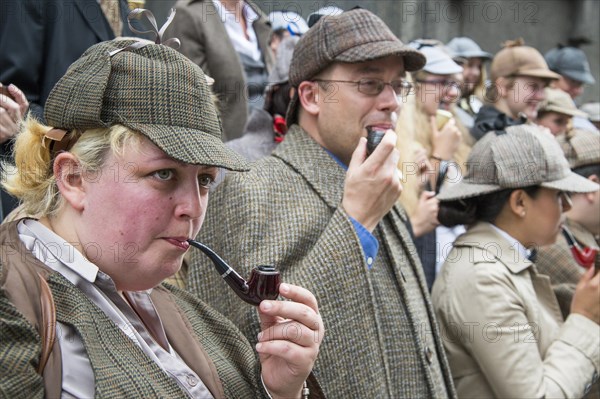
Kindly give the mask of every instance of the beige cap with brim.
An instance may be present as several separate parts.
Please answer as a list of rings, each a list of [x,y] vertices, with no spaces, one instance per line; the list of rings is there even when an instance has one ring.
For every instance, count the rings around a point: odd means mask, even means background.
[[[533,186],[539,186],[568,192],[581,193],[594,192],[600,188],[597,184],[572,172],[560,146],[554,137],[544,129],[534,125],[519,125],[508,127],[503,131],[493,131],[488,133],[476,143],[471,152],[467,162],[467,170],[462,180],[455,184],[443,185],[440,194],[436,197],[441,201],[452,201],[476,197],[506,189],[515,189]]]
[[[576,116],[585,117],[589,116],[585,112],[578,110],[569,94],[561,90],[547,87],[545,90],[545,100],[539,105],[538,113],[547,112],[554,112],[564,114],[570,116]]]
[[[490,73],[493,80],[500,77],[519,76],[524,76],[535,77],[552,80],[560,79],[560,75],[550,70],[544,58],[540,52],[534,48],[528,46],[518,45],[503,48],[495,55],[490,66]]]

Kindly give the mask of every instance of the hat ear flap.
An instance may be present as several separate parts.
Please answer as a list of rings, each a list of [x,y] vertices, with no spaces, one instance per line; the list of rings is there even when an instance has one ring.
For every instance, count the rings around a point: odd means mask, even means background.
[[[76,128],[82,130],[97,127],[103,107],[104,93],[107,87],[111,69],[111,58],[108,52],[97,52],[92,52],[86,57],[84,56],[69,68],[70,73],[66,73],[55,86],[51,92],[46,103],[45,112],[45,119],[54,127],[69,129]],[[55,123],[54,121],[70,121],[69,126],[64,126],[59,122]],[[74,103],[81,104],[75,109],[67,106]]]

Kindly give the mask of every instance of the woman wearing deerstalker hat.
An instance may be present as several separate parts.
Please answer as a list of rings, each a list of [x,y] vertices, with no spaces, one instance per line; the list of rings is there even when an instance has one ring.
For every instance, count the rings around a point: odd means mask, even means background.
[[[307,392],[303,387],[319,351],[323,328],[315,297],[302,287],[282,283],[278,293],[290,301],[262,301],[258,307],[263,329],[255,352],[237,328],[217,312],[188,293],[160,282],[177,271],[189,246],[188,239],[196,236],[203,222],[209,191],[221,169],[243,171],[246,163],[221,142],[222,129],[203,71],[175,50],[163,45],[124,40],[104,42],[89,48],[56,85],[45,104],[47,127],[29,118],[16,140],[15,155],[18,171],[4,183],[8,190],[23,201],[25,212],[39,219],[20,219],[0,227],[1,266],[0,271],[0,323],[3,337],[0,341],[0,392],[7,397],[103,397],[210,398],[299,397]]]
[[[593,275],[593,268],[581,278],[575,293],[570,314],[564,322],[548,278],[538,273],[532,260],[535,247],[554,242],[560,230],[564,212],[570,208],[568,192],[590,192],[598,190],[598,185],[572,172],[556,140],[546,131],[536,126],[520,125],[488,133],[473,148],[467,164],[467,173],[458,184],[443,187],[440,196],[440,222],[449,225],[460,223],[469,226],[466,233],[457,239],[434,285],[432,299],[445,338],[444,342],[459,397],[539,397],[582,397],[597,376],[600,359],[600,275]]]

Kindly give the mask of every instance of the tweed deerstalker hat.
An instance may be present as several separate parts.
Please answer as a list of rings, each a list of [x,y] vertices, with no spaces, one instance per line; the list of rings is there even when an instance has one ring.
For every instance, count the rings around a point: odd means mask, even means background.
[[[45,117],[48,124],[56,128],[82,131],[94,128],[104,128],[119,124],[141,133],[147,137],[170,157],[186,163],[215,166],[238,171],[247,170],[246,162],[238,155],[223,144],[221,123],[203,72],[200,68],[179,52],[164,45],[148,44],[138,49],[129,47],[136,40],[120,40],[116,39],[92,46],[76,61],[69,68],[52,90],[45,105]]]
[[[600,164],[600,135],[596,132],[587,130],[573,129],[566,134],[555,137],[562,148],[571,168],[574,169],[584,166]]]
[[[550,70],[544,58],[539,51],[532,47],[525,46],[523,40],[517,40],[508,44],[496,54],[492,61],[490,68],[491,79],[496,79],[500,77],[519,76],[525,76],[556,80],[561,76]]]
[[[586,113],[577,109],[569,94],[561,90],[547,87],[545,90],[545,100],[539,105],[538,113],[549,112],[555,112],[571,116],[576,116],[587,117]]]
[[[422,68],[426,61],[424,54],[402,43],[379,17],[366,9],[354,9],[337,15],[330,15],[324,16],[302,36],[295,48],[289,71],[289,80],[291,85],[296,87],[303,81],[309,80],[334,62],[355,63],[369,61],[393,55],[402,57],[404,61],[404,67],[406,71],[415,71]],[[295,121],[298,102],[296,95],[289,106],[287,118],[289,125]]]
[[[514,189],[537,185],[548,188],[569,192],[583,193],[597,191],[599,186],[595,183],[572,172],[556,139],[548,132],[535,125],[519,125],[507,127],[505,131],[497,132],[493,131],[488,133],[474,145],[467,162],[467,170],[462,180],[456,184],[444,185],[440,193],[437,197],[440,201],[451,201],[475,197],[505,189]]]

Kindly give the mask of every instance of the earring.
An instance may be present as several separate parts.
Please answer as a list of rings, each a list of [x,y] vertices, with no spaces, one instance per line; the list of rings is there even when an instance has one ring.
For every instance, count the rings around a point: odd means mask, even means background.
[[[526,213],[524,210],[521,214],[522,217],[525,217]]]

